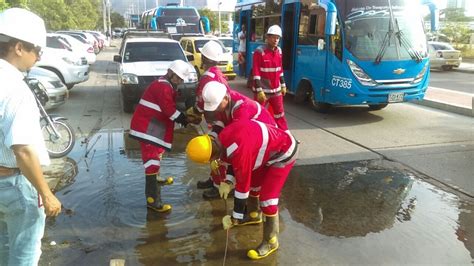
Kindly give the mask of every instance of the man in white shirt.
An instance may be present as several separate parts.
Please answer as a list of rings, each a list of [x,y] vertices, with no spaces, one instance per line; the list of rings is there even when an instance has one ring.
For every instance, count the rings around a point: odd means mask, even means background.
[[[245,70],[246,64],[245,60],[246,46],[246,25],[242,23],[241,30],[238,34],[239,42],[238,53],[239,73],[241,76],[245,76]]]
[[[24,9],[16,8],[11,8],[0,13],[0,81],[2,85],[0,92],[0,265],[37,265],[41,254],[41,239],[43,235],[45,226],[45,215],[56,216],[61,212],[61,204],[51,191],[48,186],[42,172],[41,165],[48,165],[50,162],[39,124],[39,111],[32,93],[24,80],[23,72],[27,71],[40,59],[42,47],[46,46],[46,32],[43,20],[35,14]]]

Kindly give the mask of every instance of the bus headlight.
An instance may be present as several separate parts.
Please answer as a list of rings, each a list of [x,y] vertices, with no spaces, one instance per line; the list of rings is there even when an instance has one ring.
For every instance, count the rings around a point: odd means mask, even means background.
[[[413,83],[417,83],[421,82],[425,75],[428,67],[428,64],[426,64],[420,72],[415,78],[413,81]]]
[[[349,66],[351,71],[353,74],[362,85],[367,86],[376,86],[377,84],[374,80],[367,75],[357,64],[352,61],[348,59],[347,62]]]
[[[128,73],[124,73],[122,74],[121,83],[124,84],[139,84],[138,77],[136,75]]]

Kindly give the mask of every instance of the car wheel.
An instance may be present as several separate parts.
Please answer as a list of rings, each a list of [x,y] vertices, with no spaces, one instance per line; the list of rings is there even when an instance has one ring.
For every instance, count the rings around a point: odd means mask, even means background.
[[[447,65],[443,66],[442,67],[441,66],[442,70],[447,71],[449,71],[453,69],[453,67],[451,66],[445,66]]]

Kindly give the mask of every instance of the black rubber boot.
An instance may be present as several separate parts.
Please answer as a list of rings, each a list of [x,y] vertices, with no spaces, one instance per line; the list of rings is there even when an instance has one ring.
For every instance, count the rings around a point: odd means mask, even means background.
[[[250,197],[247,200],[246,211],[244,217],[240,223],[238,224],[239,226],[243,225],[247,225],[258,224],[262,223],[262,214],[259,205],[259,197],[248,196]]]
[[[258,246],[256,250],[248,250],[247,256],[251,259],[258,260],[266,257],[278,249],[279,245],[278,241],[279,227],[279,217],[277,213],[275,216],[264,216],[263,233],[263,239],[262,243]]]
[[[161,200],[160,189],[158,186],[157,180],[156,179],[156,175],[146,175],[146,183],[145,192],[147,203],[147,208],[149,208],[155,211],[160,212],[165,212],[171,210],[171,205],[166,204],[162,204]]]
[[[199,189],[203,189],[212,188],[213,186],[213,182],[209,177],[207,180],[203,181],[198,181],[197,184],[197,188]]]

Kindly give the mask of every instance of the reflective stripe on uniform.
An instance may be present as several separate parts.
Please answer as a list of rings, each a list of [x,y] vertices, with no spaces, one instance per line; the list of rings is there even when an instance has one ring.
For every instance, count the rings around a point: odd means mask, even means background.
[[[279,114],[274,114],[274,118],[276,119],[284,117],[284,112],[283,112]]]
[[[234,197],[238,199],[247,199],[249,196],[249,192],[243,193],[236,190],[234,192]]]
[[[272,73],[276,72],[281,71],[281,67],[271,68],[265,68],[261,67],[260,70],[262,72],[268,73]]]
[[[285,160],[287,159],[294,153],[294,149],[296,149],[296,141],[289,131],[290,130],[288,130],[284,132],[288,135],[289,135],[292,142],[288,150],[283,154],[277,158],[272,160],[267,161],[266,165],[270,165],[276,162],[280,162]]]
[[[174,121],[174,120],[178,118],[181,113],[181,112],[177,110],[170,116],[170,120]]]
[[[261,186],[257,187],[250,187],[250,191],[255,192],[260,192],[261,190]]]
[[[258,121],[254,121],[260,126],[261,130],[262,136],[262,143],[257,156],[253,170],[257,169],[258,168],[262,165],[263,159],[264,156],[268,145],[269,137],[268,133],[268,129],[265,125],[265,124]]]
[[[244,214],[242,213],[238,213],[234,211],[233,210],[232,216],[233,218],[238,219],[242,219],[244,218]]]
[[[230,158],[232,154],[236,149],[237,151],[238,146],[237,143],[233,143],[233,144],[228,147],[227,146],[226,153],[228,158]]]
[[[165,142],[162,140],[153,136],[140,132],[134,130],[130,130],[129,134],[137,137],[143,139],[147,140],[160,145],[169,149],[171,149],[172,144],[170,143]]]
[[[139,104],[140,104],[147,107],[155,110],[161,112],[161,110],[160,106],[156,104],[143,99],[142,98],[139,102]]]
[[[270,199],[263,201],[260,202],[260,206],[263,207],[275,206],[279,204],[278,203],[279,199],[277,198],[273,198],[275,199]]]
[[[204,74],[203,72],[203,76],[208,76],[212,78],[215,78],[216,74],[208,71],[207,70]]]
[[[147,162],[143,164],[145,168],[149,168],[148,167],[153,165],[154,166],[160,166],[160,161],[158,160],[148,160]]]

